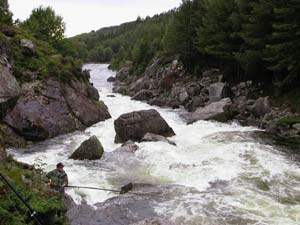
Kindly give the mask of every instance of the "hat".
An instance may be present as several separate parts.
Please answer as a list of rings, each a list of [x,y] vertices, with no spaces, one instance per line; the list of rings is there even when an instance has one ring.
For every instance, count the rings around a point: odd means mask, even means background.
[[[59,163],[55,166],[58,168],[64,167],[64,164],[63,163]]]

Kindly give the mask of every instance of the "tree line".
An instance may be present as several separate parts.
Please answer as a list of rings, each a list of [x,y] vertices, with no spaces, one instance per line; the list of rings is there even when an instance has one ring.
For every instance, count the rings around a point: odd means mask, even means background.
[[[205,67],[218,67],[224,71],[225,79],[235,82],[249,79],[261,82],[271,82],[283,88],[299,85],[300,40],[300,1],[296,0],[184,0],[179,7],[166,13],[143,19],[139,18],[133,22],[124,24],[120,26],[108,28],[77,36],[68,40],[69,46],[75,46],[71,54],[86,61],[97,62],[107,62],[111,61],[114,68],[118,68],[128,61],[132,61],[138,72],[142,72],[146,65],[157,55],[177,55],[184,63],[188,71],[194,75],[199,75]]]

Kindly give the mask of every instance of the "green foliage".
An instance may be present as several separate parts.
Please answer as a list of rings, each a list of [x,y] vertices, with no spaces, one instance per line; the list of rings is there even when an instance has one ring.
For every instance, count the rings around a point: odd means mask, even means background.
[[[291,126],[295,124],[300,123],[300,116],[286,116],[288,117],[284,117],[280,119],[277,123],[278,125],[283,126]]]
[[[65,24],[62,17],[55,14],[55,11],[50,7],[42,7],[41,5],[41,7],[34,9],[31,14],[29,18],[19,25],[30,33],[34,35],[34,37],[40,40],[46,41],[50,43],[55,43],[58,41],[62,40],[64,37],[65,28]]]
[[[12,22],[12,14],[9,10],[8,1],[6,0],[0,0],[0,25],[5,24],[11,24]]]
[[[0,172],[6,176],[21,195],[38,214],[44,224],[51,225],[61,225],[65,224],[65,217],[57,217],[57,211],[64,211],[61,200],[60,195],[52,192],[44,188],[44,182],[45,180],[41,171],[17,163],[10,158],[0,164]],[[28,211],[28,210],[13,193],[9,188],[0,181],[0,223],[4,225],[33,225],[35,224]],[[24,184],[23,179],[29,180],[31,184]]]

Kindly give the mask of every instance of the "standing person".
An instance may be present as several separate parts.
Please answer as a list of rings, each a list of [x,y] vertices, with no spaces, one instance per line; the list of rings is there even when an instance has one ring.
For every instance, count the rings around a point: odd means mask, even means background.
[[[68,185],[68,177],[65,171],[64,172],[64,167],[63,163],[59,163],[56,165],[56,169],[53,170],[47,174],[48,182],[48,184],[56,190],[63,194],[64,192],[65,187]]]

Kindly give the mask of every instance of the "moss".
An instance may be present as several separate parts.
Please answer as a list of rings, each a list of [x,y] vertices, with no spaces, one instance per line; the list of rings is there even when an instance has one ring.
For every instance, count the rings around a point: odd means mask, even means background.
[[[298,116],[287,116],[282,118],[278,120],[277,125],[282,126],[286,126],[290,127],[295,124],[300,123],[300,115],[296,115]]]
[[[10,158],[9,158],[0,164],[0,172],[6,176],[21,195],[37,213],[43,222],[44,224],[59,225],[65,224],[65,218],[56,216],[58,211],[64,211],[60,195],[54,192],[50,191],[44,187],[44,177],[41,171],[33,168],[33,167],[21,164],[14,161]],[[0,223],[4,225],[16,224],[17,225],[34,224],[34,222],[30,216],[28,211],[16,196],[12,192],[9,188],[1,182],[0,183]],[[25,184],[24,179],[30,181]]]

